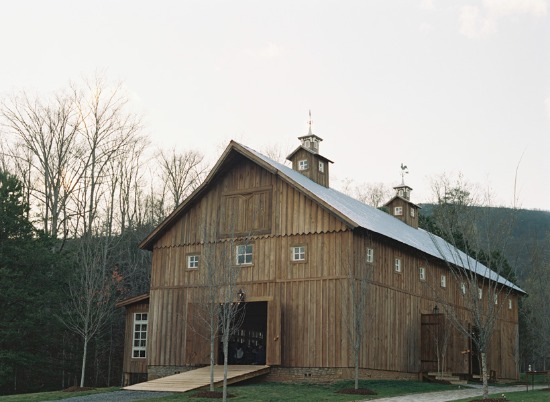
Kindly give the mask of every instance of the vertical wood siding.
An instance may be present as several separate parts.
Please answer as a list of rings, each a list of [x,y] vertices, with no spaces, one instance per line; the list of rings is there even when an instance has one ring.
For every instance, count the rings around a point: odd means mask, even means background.
[[[226,227],[230,214],[224,213],[227,197],[235,197],[241,194],[261,194],[261,202],[244,207],[243,212],[265,210],[270,214],[257,219],[238,217],[252,222],[263,230],[252,234],[249,240],[254,246],[254,264],[241,269],[238,286],[246,290],[247,300],[273,300],[281,316],[269,318],[280,320],[280,364],[287,367],[349,367],[353,365],[346,329],[347,306],[344,302],[347,289],[346,267],[353,262],[357,269],[371,269],[373,274],[369,292],[369,306],[365,315],[367,332],[360,360],[361,367],[402,372],[416,372],[420,370],[421,352],[421,315],[431,313],[437,299],[431,290],[438,287],[440,274],[448,270],[444,265],[428,259],[411,248],[376,235],[353,231],[331,212],[271,173],[244,158],[231,169],[214,181],[209,188],[154,245],[151,281],[150,341],[148,353],[150,365],[174,365],[189,364],[197,361],[197,350],[204,354],[204,347],[186,324],[190,296],[198,279],[199,271],[186,269],[186,256],[190,253],[204,254],[206,244],[221,254],[227,245],[222,228]],[[515,378],[517,374],[512,358],[517,327],[517,296],[512,295],[514,310],[504,309],[496,330],[499,340],[489,354],[490,366],[497,368],[499,377]],[[452,371],[464,372],[467,368],[462,351],[467,350],[467,340],[462,336],[454,333],[447,358]],[[461,306],[459,285],[447,274],[447,296],[451,303]],[[291,246],[306,246],[306,261],[291,262]],[[374,262],[367,267],[365,261],[367,247],[374,250]],[[419,280],[419,267],[426,267],[426,282]],[[401,273],[396,273],[394,269],[395,258],[401,258]],[[268,353],[275,353],[273,345],[268,345]],[[278,328],[273,322],[267,327]]]

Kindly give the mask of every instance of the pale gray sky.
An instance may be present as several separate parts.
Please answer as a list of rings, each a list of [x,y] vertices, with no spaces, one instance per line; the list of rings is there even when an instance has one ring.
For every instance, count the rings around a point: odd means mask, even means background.
[[[550,3],[546,0],[430,0],[376,1],[360,0],[310,1],[288,0],[266,1],[140,1],[136,0],[80,1],[0,1],[0,96],[22,89],[46,94],[102,70],[110,81],[123,81],[135,111],[143,114],[147,132],[155,145],[199,150],[214,159],[231,138],[260,151],[275,143],[290,153],[298,144],[297,137],[307,133],[308,109],[313,113],[313,132],[324,139],[320,153],[335,162],[331,169],[334,187],[346,177],[361,182],[400,183],[400,163],[408,165],[407,183],[414,188],[413,201],[423,202],[431,199],[430,178],[440,174],[462,172],[468,181],[491,188],[497,203],[509,206],[513,201],[514,176],[518,166],[518,194],[521,207],[550,210]]]

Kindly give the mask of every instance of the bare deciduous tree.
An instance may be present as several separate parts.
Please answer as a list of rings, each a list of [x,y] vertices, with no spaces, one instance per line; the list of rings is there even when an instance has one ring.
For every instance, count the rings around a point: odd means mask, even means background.
[[[111,265],[108,258],[109,252],[113,246],[112,241],[108,236],[87,236],[78,240],[77,259],[78,266],[74,269],[72,277],[68,281],[69,296],[64,315],[60,318],[67,328],[82,338],[83,342],[80,386],[84,387],[88,348],[90,342],[101,330],[108,320],[114,309],[117,286],[121,279],[115,267]]]
[[[351,348],[354,364],[354,388],[359,389],[359,369],[361,352],[364,345],[364,339],[366,331],[366,327],[369,321],[369,310],[368,302],[369,296],[368,292],[370,283],[372,276],[373,265],[367,261],[366,256],[357,255],[353,255],[353,260],[348,260],[345,266],[347,277],[342,286],[342,295],[345,295],[343,302],[347,309],[344,313],[346,329]]]
[[[500,253],[505,248],[510,235],[512,216],[498,227],[493,221],[491,231],[479,231],[480,225],[488,225],[487,208],[483,208],[479,202],[474,202],[475,198],[461,177],[454,183],[444,176],[434,183],[438,202],[433,215],[432,231],[442,237],[433,235],[432,240],[446,264],[452,277],[461,288],[464,306],[469,317],[469,322],[464,321],[456,307],[448,303],[444,297],[436,295],[454,326],[476,346],[481,362],[484,398],[488,397],[488,378],[487,355],[497,320],[514,286],[508,279],[513,273],[506,260]],[[481,236],[480,233],[491,233],[488,237]]]
[[[383,183],[368,183],[356,184],[352,179],[348,178],[343,181],[343,182],[341,191],[346,194],[362,202],[375,208],[379,208],[383,205],[384,201],[388,200],[391,193],[390,189],[386,187]]]
[[[14,134],[17,140],[15,147],[21,151],[12,153],[13,158],[23,179],[28,183],[32,174],[36,176],[40,187],[35,185],[32,193],[42,210],[41,218],[44,231],[55,239],[61,234],[65,235],[67,222],[67,203],[82,173],[78,163],[80,156],[80,148],[78,142],[78,133],[79,121],[72,98],[65,94],[57,95],[51,102],[43,103],[39,100],[30,98],[27,94],[23,93],[7,101],[3,102],[0,109],[4,124],[8,131]]]
[[[124,96],[121,85],[109,88],[101,77],[96,76],[94,80],[86,81],[86,90],[82,91],[73,85],[74,102],[79,119],[79,125],[78,130],[83,142],[83,164],[84,174],[77,200],[79,206],[78,211],[82,221],[82,233],[92,233],[95,221],[97,217],[100,200],[105,190],[104,186],[107,182],[108,166],[110,160],[117,157],[126,151],[138,140],[141,123],[136,116],[126,111],[127,98]]]
[[[182,153],[178,153],[175,148],[167,152],[162,150],[158,156],[158,160],[160,167],[160,171],[161,181],[171,198],[170,203],[166,204],[168,210],[164,213],[168,214],[175,208],[195,189],[200,185],[205,176],[207,169],[203,162],[204,156],[198,152],[194,151],[189,151]]]

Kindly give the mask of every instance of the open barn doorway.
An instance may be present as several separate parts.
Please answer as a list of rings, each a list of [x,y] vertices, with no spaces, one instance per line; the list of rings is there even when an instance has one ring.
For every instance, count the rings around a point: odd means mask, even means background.
[[[252,364],[265,365],[266,361],[266,343],[268,304],[265,300],[256,302],[245,302],[242,311],[244,315],[240,328],[231,336],[228,349],[228,361],[230,365],[248,365]],[[218,364],[223,364],[223,345],[219,336],[220,341],[218,349],[220,352],[218,355]]]

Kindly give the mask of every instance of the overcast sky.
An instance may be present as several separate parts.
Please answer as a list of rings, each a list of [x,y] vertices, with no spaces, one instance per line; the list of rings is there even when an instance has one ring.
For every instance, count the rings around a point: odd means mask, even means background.
[[[321,154],[334,162],[331,168],[332,185],[337,188],[347,177],[358,183],[400,184],[401,162],[410,168],[405,180],[413,189],[412,200],[419,203],[431,200],[430,179],[437,175],[462,173],[467,180],[493,192],[496,204],[512,206],[515,175],[517,170],[517,194],[521,207],[550,210],[550,4],[545,0],[516,0],[298,1],[206,1],[75,1],[19,1],[0,1],[0,95],[22,90],[44,93],[66,88],[68,83],[102,70],[110,81],[123,81],[134,111],[143,115],[146,132],[157,146],[199,150],[213,161],[232,138],[259,151],[275,145],[288,154],[298,145],[297,137],[307,134],[308,110],[312,112],[313,132],[322,138]]]

